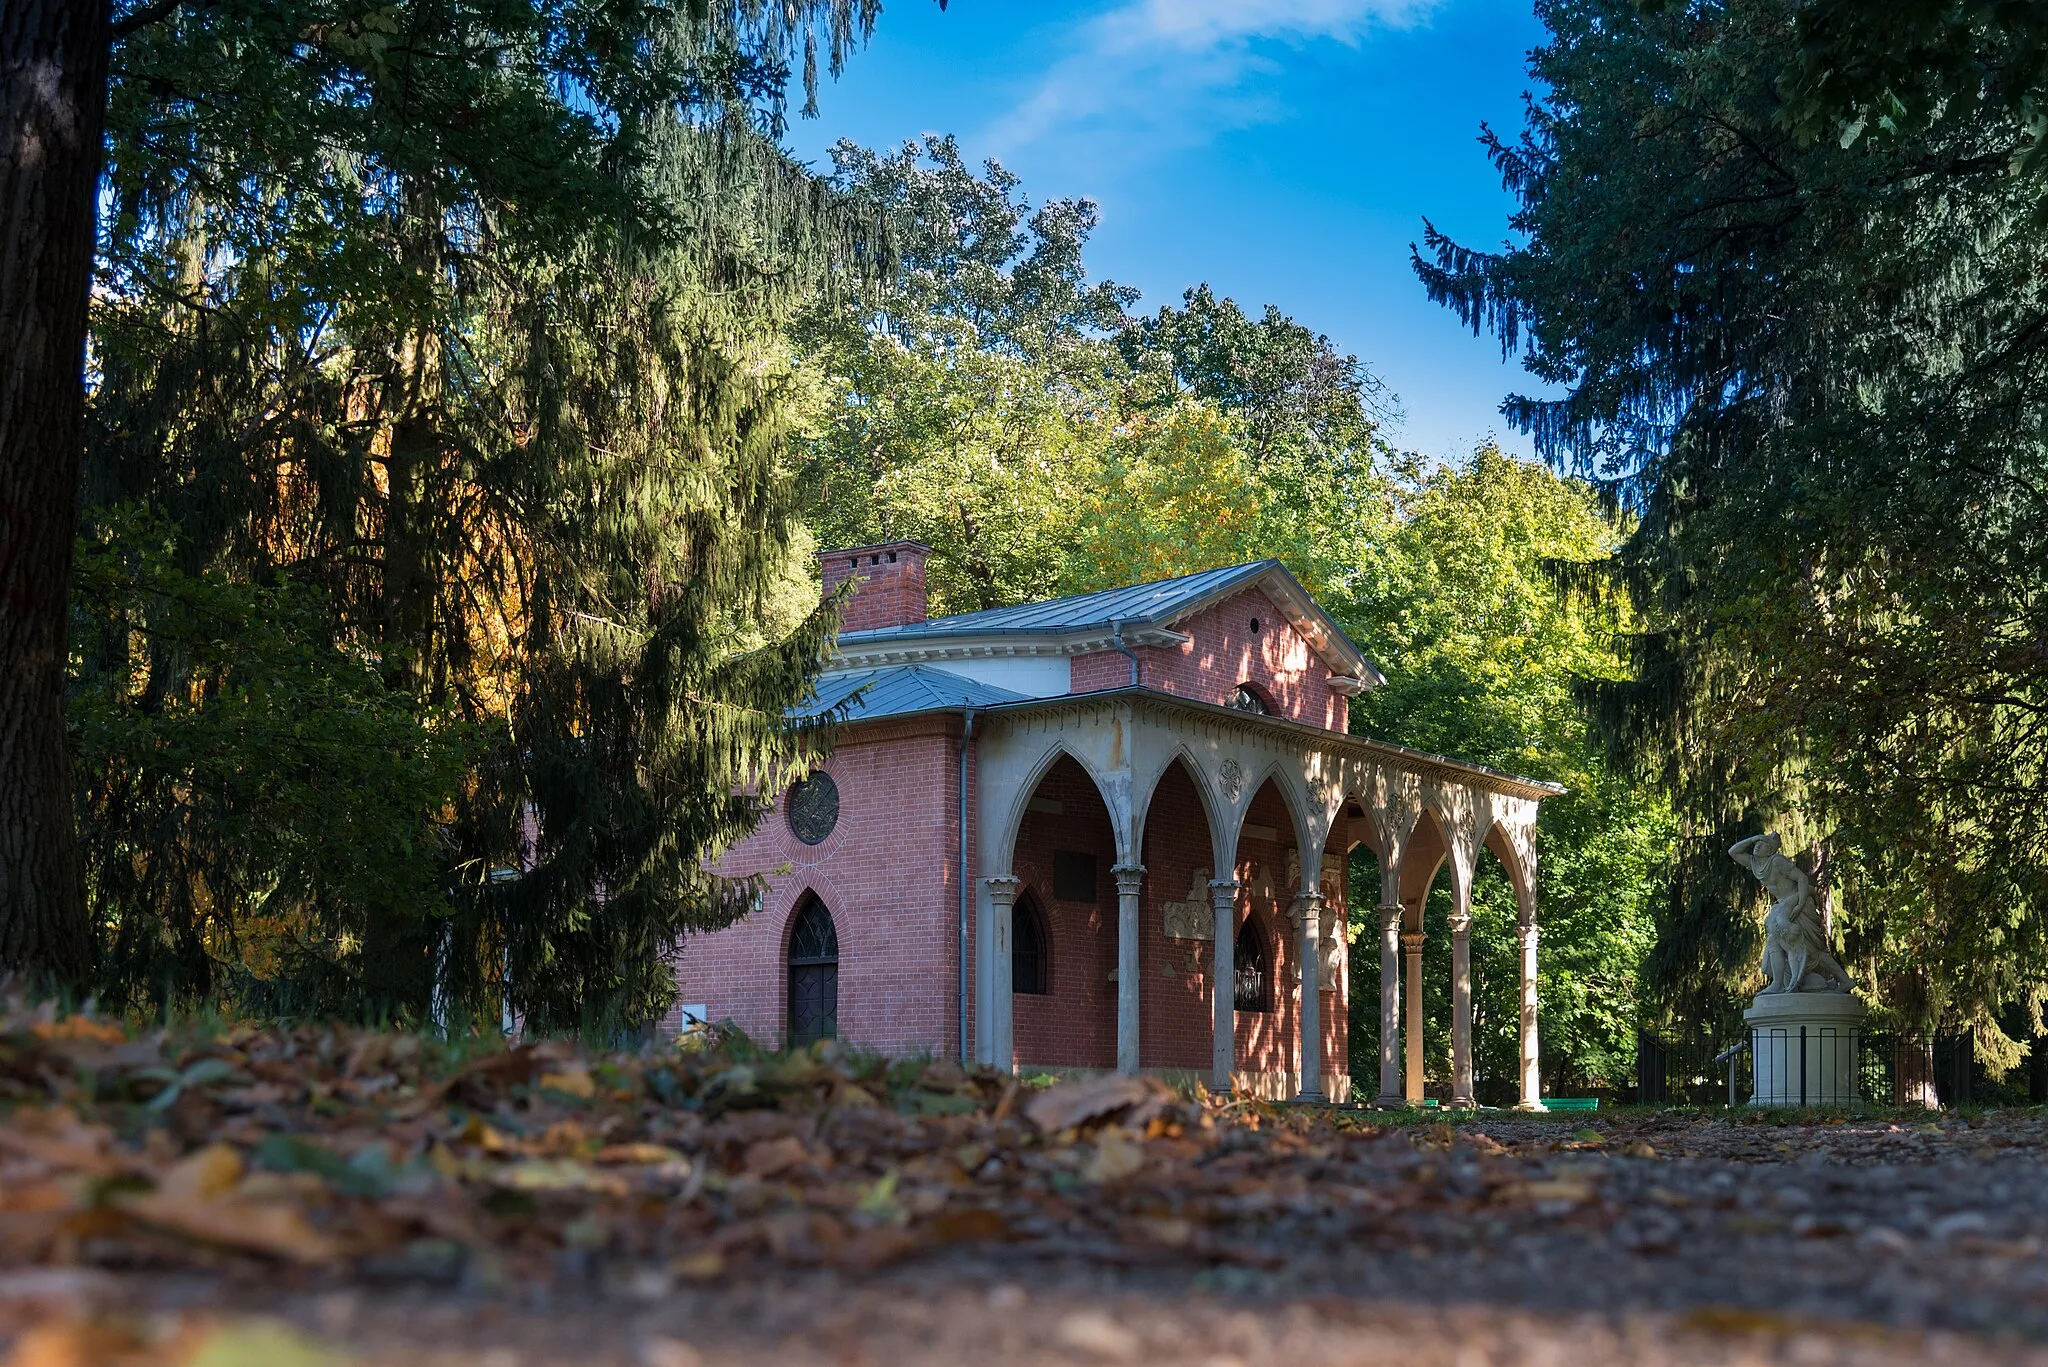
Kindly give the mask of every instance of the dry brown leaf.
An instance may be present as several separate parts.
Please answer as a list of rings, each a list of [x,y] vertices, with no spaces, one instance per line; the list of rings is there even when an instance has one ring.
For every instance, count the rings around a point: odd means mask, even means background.
[[[120,1197],[115,1203],[118,1210],[153,1228],[196,1241],[310,1265],[329,1263],[342,1255],[338,1242],[314,1228],[297,1207],[276,1203],[194,1198],[154,1192]]]
[[[157,1194],[180,1199],[211,1199],[232,1190],[243,1177],[246,1167],[240,1153],[230,1145],[216,1143],[197,1150],[175,1163],[157,1178]]]
[[[669,1163],[688,1163],[688,1158],[679,1150],[663,1145],[636,1142],[606,1145],[597,1152],[596,1160],[602,1164],[655,1165]]]
[[[71,1016],[59,1021],[39,1022],[31,1027],[31,1032],[36,1038],[47,1041],[72,1041],[79,1040],[108,1044],[118,1044],[126,1041],[126,1033],[117,1023],[80,1016]]]
[[[23,1108],[10,1115],[6,1124],[0,1126],[0,1148],[41,1160],[56,1167],[97,1176],[109,1176],[127,1169],[128,1163],[113,1151],[112,1134],[106,1126],[82,1124],[69,1109],[60,1107],[47,1111]]]
[[[1562,1177],[1519,1181],[1506,1184],[1495,1191],[1494,1196],[1497,1201],[1537,1203],[1552,1202],[1582,1203],[1594,1198],[1597,1193],[1594,1183],[1578,1178]]]
[[[1083,1170],[1083,1177],[1090,1182],[1099,1183],[1117,1182],[1132,1176],[1144,1166],[1145,1156],[1143,1145],[1130,1139],[1118,1129],[1105,1129],[1098,1138],[1095,1150]]]
[[[1111,1074],[1076,1082],[1059,1083],[1031,1098],[1024,1106],[1026,1116],[1042,1133],[1053,1133],[1140,1106],[1166,1092],[1162,1085],[1152,1080],[1115,1074]]]
[[[811,1156],[802,1141],[793,1136],[783,1136],[778,1138],[759,1141],[747,1148],[742,1164],[744,1171],[754,1177],[769,1178],[809,1161]]]
[[[565,1159],[527,1159],[516,1163],[501,1165],[480,1165],[475,1174],[500,1187],[528,1191],[589,1191],[607,1195],[625,1195],[629,1188],[619,1177],[578,1161]]]
[[[545,1090],[551,1090],[584,1100],[592,1099],[596,1092],[595,1084],[587,1069],[577,1067],[542,1074],[538,1079],[537,1086]]]
[[[1000,1241],[1009,1239],[1013,1233],[1007,1219],[998,1211],[980,1207],[949,1208],[935,1216],[924,1231],[932,1241],[943,1244]]]

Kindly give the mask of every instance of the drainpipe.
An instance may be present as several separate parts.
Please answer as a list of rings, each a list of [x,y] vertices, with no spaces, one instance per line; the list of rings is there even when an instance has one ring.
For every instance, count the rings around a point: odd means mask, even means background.
[[[967,1006],[970,984],[968,952],[971,878],[969,874],[969,840],[968,761],[969,747],[974,735],[975,711],[971,708],[964,711],[964,725],[958,751],[958,866],[959,870],[958,955],[959,968],[958,984],[959,1062],[964,1068],[969,1062],[969,1030]]]
[[[1112,621],[1112,636],[1113,648],[1131,661],[1131,686],[1138,686],[1141,682],[1140,660],[1131,649],[1125,646],[1122,633],[1123,621]]]

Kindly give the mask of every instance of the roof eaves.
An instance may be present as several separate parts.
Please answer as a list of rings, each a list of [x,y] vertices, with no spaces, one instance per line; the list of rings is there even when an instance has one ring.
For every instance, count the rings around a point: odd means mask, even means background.
[[[1240,725],[1274,728],[1325,744],[1397,756],[1423,766],[1441,768],[1479,777],[1488,787],[1525,790],[1516,794],[1540,800],[1565,794],[1570,790],[1562,784],[1517,775],[1481,764],[1432,753],[1386,741],[1334,731],[1283,717],[1250,713],[1140,685],[1125,685],[1093,692],[1024,699],[977,709],[991,711],[1015,711],[1124,697],[1138,697],[1157,704],[1213,716]]]

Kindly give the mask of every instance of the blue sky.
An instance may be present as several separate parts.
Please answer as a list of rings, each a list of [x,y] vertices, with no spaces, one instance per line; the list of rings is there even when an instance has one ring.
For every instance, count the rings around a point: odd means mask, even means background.
[[[927,132],[955,133],[970,160],[995,157],[1021,176],[1030,198],[1087,195],[1100,203],[1103,220],[1087,254],[1092,273],[1138,287],[1152,310],[1204,279],[1252,312],[1269,301],[1367,361],[1393,387],[1406,413],[1396,443],[1441,458],[1460,457],[1490,432],[1518,454],[1529,446],[1497,413],[1503,395],[1530,382],[1489,337],[1475,338],[1424,297],[1407,261],[1425,216],[1470,246],[1500,243],[1511,204],[1475,141],[1482,119],[1507,132],[1520,129],[1525,55],[1543,36],[1525,0],[954,0],[943,14],[932,0],[890,0],[873,40],[820,95],[821,117],[793,122],[789,141],[800,156],[819,161],[838,137],[886,147]]]

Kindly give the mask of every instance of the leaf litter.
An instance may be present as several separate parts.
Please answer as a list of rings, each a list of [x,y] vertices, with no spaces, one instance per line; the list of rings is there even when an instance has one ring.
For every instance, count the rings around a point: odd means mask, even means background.
[[[106,1303],[104,1276],[200,1273],[230,1287],[439,1286],[485,1295],[541,1286],[596,1287],[642,1301],[677,1288],[743,1283],[777,1267],[860,1274],[961,1252],[1023,1268],[1048,1259],[1114,1268],[1175,1268],[1218,1285],[1349,1257],[1392,1268],[1428,1258],[1432,1242],[1484,1263],[1491,1250],[1468,1231],[1489,1228],[1505,1261],[1516,1237],[1603,1241],[1637,1259],[1679,1255],[1716,1219],[1720,1234],[1849,1238],[1870,1257],[1914,1257],[1929,1241],[1869,1219],[1823,1221],[1730,1201],[1696,1156],[1740,1162],[1954,1152],[1955,1128],[1887,1124],[1783,1130],[1686,1116],[1564,1125],[1503,1116],[1464,1123],[1399,1124],[1355,1110],[1281,1106],[1112,1074],[1047,1084],[939,1061],[889,1060],[826,1044],[770,1055],[737,1038],[604,1054],[555,1040],[487,1047],[327,1026],[133,1038],[114,1023],[7,1006],[0,1020],[0,1307],[8,1278],[52,1278],[58,1307]],[[131,1334],[134,1360],[192,1364],[242,1328],[219,1324],[191,1344],[71,1315],[76,1334]],[[60,1339],[34,1337],[50,1315],[22,1313],[8,1367],[123,1359],[119,1344],[66,1360]],[[2040,1239],[1982,1221],[1934,1241],[1983,1259],[2039,1255]],[[2039,1126],[1978,1141],[1975,1151],[2040,1161]],[[1126,1341],[1083,1319],[1065,1344],[1121,1357]],[[32,1280],[17,1307],[41,1305]]]

